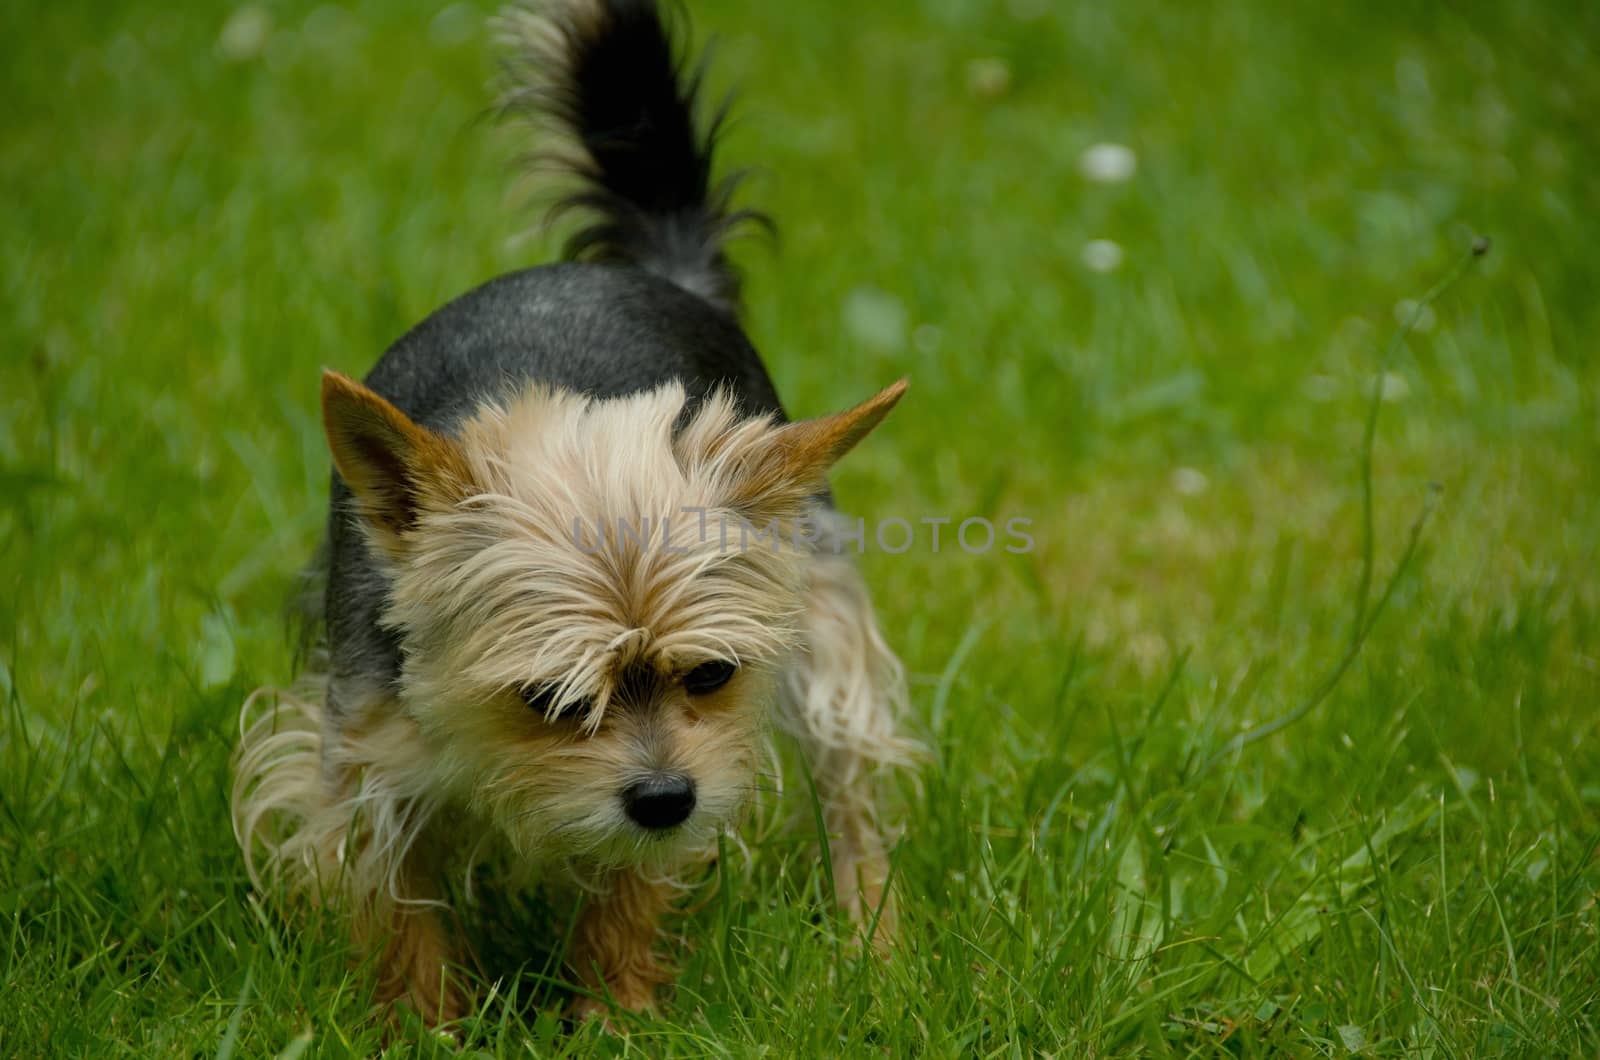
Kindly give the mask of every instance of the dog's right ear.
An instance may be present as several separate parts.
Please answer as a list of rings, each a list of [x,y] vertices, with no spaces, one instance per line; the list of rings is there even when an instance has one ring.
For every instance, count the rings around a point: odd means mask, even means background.
[[[779,515],[800,513],[825,486],[828,470],[880,424],[907,390],[907,381],[902,379],[854,407],[832,415],[784,424],[766,437],[747,460],[735,488],[726,499],[728,504],[753,521],[764,521]]]
[[[336,470],[354,495],[360,511],[383,547],[395,553],[403,548],[403,536],[416,525],[419,515],[427,509],[444,510],[473,492],[471,471],[456,441],[416,424],[396,407],[360,383],[330,369],[322,375],[321,400],[324,428]]]

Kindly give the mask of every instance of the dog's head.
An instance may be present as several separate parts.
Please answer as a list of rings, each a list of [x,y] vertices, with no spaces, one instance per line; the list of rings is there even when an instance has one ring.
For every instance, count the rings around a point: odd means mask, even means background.
[[[779,666],[794,646],[810,552],[805,524],[830,466],[879,423],[905,390],[903,381],[840,415],[787,424],[741,416],[727,395],[714,394],[685,416],[685,390],[675,384],[618,399],[598,400],[534,386],[509,401],[485,404],[448,435],[423,428],[363,385],[330,371],[323,380],[324,423],[333,457],[391,587],[384,620],[401,636],[404,658],[402,702],[425,736],[437,781],[497,822],[521,855],[610,865],[669,859],[707,843],[744,802],[756,775],[763,716]]]

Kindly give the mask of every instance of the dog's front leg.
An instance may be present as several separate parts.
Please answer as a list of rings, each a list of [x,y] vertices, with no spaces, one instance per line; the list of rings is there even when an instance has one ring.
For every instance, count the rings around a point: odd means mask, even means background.
[[[359,954],[374,961],[378,1002],[389,1007],[404,1001],[431,1027],[463,1017],[469,1009],[469,997],[452,977],[459,953],[442,920],[441,864],[446,847],[429,810],[399,792],[393,773],[407,771],[411,759],[418,753],[415,727],[398,709],[369,710],[364,721],[331,728],[325,735],[323,801],[303,833],[319,852],[322,886],[334,885],[348,905],[352,938]]]
[[[784,681],[784,724],[801,742],[822,805],[837,901],[859,927],[868,928],[878,916],[873,942],[882,949],[893,939],[894,911],[884,892],[887,876],[886,845],[876,803],[876,785],[885,767],[906,765],[918,758],[920,746],[897,732],[897,716],[905,700],[902,667],[880,634],[866,588],[851,557],[831,549],[825,539],[812,564],[803,625],[803,642]]]
[[[365,710],[328,710],[323,704],[336,696],[334,688],[279,693],[273,706],[248,726],[235,762],[233,805],[236,833],[246,853],[252,878],[261,886],[257,856],[270,879],[346,917],[356,955],[374,966],[378,1002],[386,1007],[403,999],[430,1023],[443,1023],[466,1014],[467,997],[449,978],[448,968],[457,954],[439,918],[437,848],[429,832],[429,814],[398,791],[393,776],[406,772],[419,753],[414,726],[389,701],[368,699]]]
[[[431,1027],[464,1017],[469,1008],[469,998],[454,978],[459,953],[443,922],[437,845],[431,835],[423,834],[403,844],[397,864],[387,860],[400,841],[388,834],[352,836],[336,830],[328,835],[340,848],[356,847],[355,858],[335,871],[349,905],[352,938],[359,954],[373,959],[377,982],[376,1000],[387,1007],[404,1001]],[[394,809],[373,815],[386,822],[406,821],[412,810]],[[328,808],[333,814],[349,804],[339,799]]]
[[[397,902],[391,895],[372,899],[367,909],[357,915],[353,925],[357,945],[376,954],[377,1000],[386,1005],[404,1001],[431,1026],[446,1023],[465,1016],[468,1006],[466,996],[452,980],[451,968],[457,956],[436,910],[428,906],[414,904],[422,895],[414,893]]]
[[[571,963],[579,980],[591,993],[575,999],[572,1012],[581,1018],[606,1012],[609,999],[623,1010],[640,1011],[654,1007],[657,988],[670,980],[671,972],[664,967],[655,950],[662,919],[670,906],[672,891],[668,885],[647,879],[634,871],[620,870],[609,875],[601,891],[589,898],[579,915],[572,944]]]

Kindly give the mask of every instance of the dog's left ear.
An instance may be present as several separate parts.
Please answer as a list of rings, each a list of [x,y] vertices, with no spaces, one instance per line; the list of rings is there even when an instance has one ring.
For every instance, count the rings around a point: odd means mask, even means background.
[[[779,428],[752,462],[734,504],[767,515],[794,514],[812,497],[825,488],[828,470],[883,421],[905,392],[909,384],[903,378],[857,406],[829,416],[794,422]]]
[[[360,511],[381,547],[394,554],[403,550],[405,534],[415,526],[420,514],[428,508],[444,509],[472,493],[470,469],[456,441],[417,424],[389,402],[360,383],[335,371],[324,371],[321,396],[324,428],[336,470],[354,495]]]

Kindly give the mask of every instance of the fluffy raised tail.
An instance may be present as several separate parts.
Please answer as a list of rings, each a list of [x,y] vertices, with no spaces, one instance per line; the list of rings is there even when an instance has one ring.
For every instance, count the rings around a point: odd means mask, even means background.
[[[712,153],[723,114],[720,110],[702,122],[699,112],[703,65],[686,70],[655,0],[546,0],[515,5],[500,16],[497,26],[508,51],[502,109],[557,134],[556,144],[535,156],[575,175],[582,184],[557,204],[557,212],[577,208],[592,217],[565,245],[568,258],[632,264],[657,274],[729,312],[738,310],[738,278],[724,254],[724,242],[739,222],[760,216],[729,206],[736,177],[714,184],[711,178]]]

